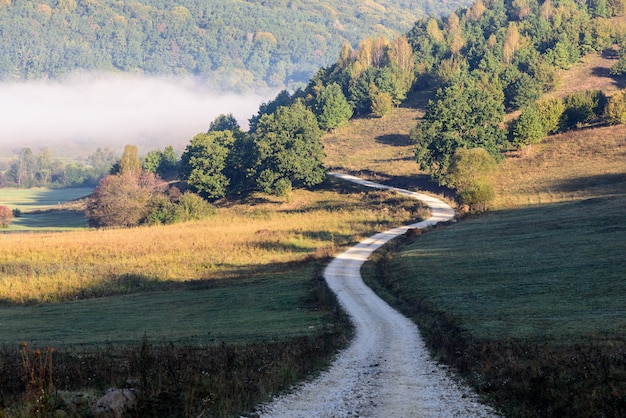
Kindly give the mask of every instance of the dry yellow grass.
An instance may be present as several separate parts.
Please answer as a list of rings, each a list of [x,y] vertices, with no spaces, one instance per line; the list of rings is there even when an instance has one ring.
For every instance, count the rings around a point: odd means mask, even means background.
[[[354,190],[349,193],[340,193],[344,186],[340,185],[334,190],[296,191],[291,202],[269,201],[260,200],[250,205],[238,204],[219,209],[217,216],[207,220],[175,225],[126,229],[88,230],[65,233],[7,234],[0,236],[3,250],[0,254],[0,300],[12,303],[42,302],[99,296],[161,287],[186,281],[215,279],[253,275],[257,272],[284,268],[284,264],[311,257],[324,256],[356,240],[394,224],[417,218],[413,201],[390,207],[386,199],[397,199],[393,194],[377,192],[367,194]]]
[[[338,129],[334,132],[326,134],[323,139],[325,151],[327,155],[326,165],[332,169],[339,168],[350,172],[368,175],[376,174],[391,177],[417,175],[421,173],[415,160],[413,148],[409,141],[409,131],[416,126],[418,118],[424,114],[422,109],[432,92],[419,93],[420,108],[401,107],[394,109],[392,113],[382,118],[362,118],[353,120],[349,125]]]
[[[552,136],[545,139],[543,143],[533,146],[526,156],[521,153],[513,154],[500,165],[495,183],[496,199],[493,205],[494,209],[516,207],[533,204],[550,203],[587,198],[595,195],[593,188],[607,181],[619,180],[620,176],[626,176],[626,125],[618,125],[591,129],[585,129]]]

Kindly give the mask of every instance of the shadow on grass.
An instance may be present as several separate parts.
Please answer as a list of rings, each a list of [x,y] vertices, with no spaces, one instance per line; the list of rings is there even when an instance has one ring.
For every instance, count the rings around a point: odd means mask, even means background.
[[[388,134],[386,135],[382,135],[375,137],[375,141],[382,144],[394,146],[406,146],[410,145],[410,139],[408,135],[396,134]]]
[[[85,228],[88,227],[88,220],[83,210],[45,210],[43,211],[36,211],[23,213],[18,217],[14,218],[12,225],[20,230],[32,230],[45,229],[49,230],[60,229]]]
[[[605,190],[611,192],[608,194],[626,193],[626,171],[625,173],[607,174],[579,177],[558,182],[554,184],[556,191],[565,192],[590,191],[592,190]]]
[[[610,69],[602,67],[594,67],[592,70],[592,75],[596,77],[611,78],[616,88],[621,89],[626,88],[626,76],[614,76],[609,73]]]

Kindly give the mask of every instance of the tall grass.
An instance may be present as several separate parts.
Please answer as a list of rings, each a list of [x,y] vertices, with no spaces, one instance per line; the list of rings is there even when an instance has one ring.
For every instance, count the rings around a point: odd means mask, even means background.
[[[10,304],[54,302],[167,288],[181,282],[230,278],[281,270],[285,263],[327,255],[372,233],[415,218],[419,204],[391,193],[367,192],[330,182],[327,190],[297,191],[290,202],[265,200],[257,197],[243,204],[234,203],[220,209],[217,216],[207,220],[166,226],[141,227],[130,230],[122,229],[92,230],[63,233],[13,234],[0,236],[3,250],[0,254],[0,300]]]

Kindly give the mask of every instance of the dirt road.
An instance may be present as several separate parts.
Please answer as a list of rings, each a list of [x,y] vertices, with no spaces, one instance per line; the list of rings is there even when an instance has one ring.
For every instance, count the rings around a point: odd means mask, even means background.
[[[388,241],[412,228],[421,228],[452,219],[454,215],[453,209],[439,199],[413,192],[381,185],[342,174],[332,173],[336,177],[369,187],[394,190],[422,201],[431,208],[431,217],[425,221],[376,234],[346,251],[331,262],[326,269],[324,277],[355,324],[356,335],[350,346],[339,355],[331,367],[315,379],[298,387],[291,393],[278,398],[260,409],[262,416],[271,417],[483,417],[497,416],[492,409],[479,403],[472,390],[457,382],[450,372],[431,360],[414,323],[389,306],[364,284],[360,275],[360,267],[374,251]]]

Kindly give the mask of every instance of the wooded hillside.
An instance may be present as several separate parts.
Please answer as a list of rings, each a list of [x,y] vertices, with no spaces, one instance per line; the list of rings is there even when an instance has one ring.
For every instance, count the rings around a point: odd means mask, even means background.
[[[362,37],[377,34],[390,35],[407,31],[417,18],[433,14],[445,14],[468,1],[452,0],[447,2],[395,0],[362,1],[274,0],[222,0],[218,1],[180,0],[173,2],[159,0],[121,1],[105,0],[0,0],[0,80],[22,80],[57,77],[77,69],[132,72],[165,75],[195,75],[205,77],[218,86],[233,90],[269,87],[287,87],[307,81],[320,66],[327,65],[336,58],[344,41],[355,46]]]

